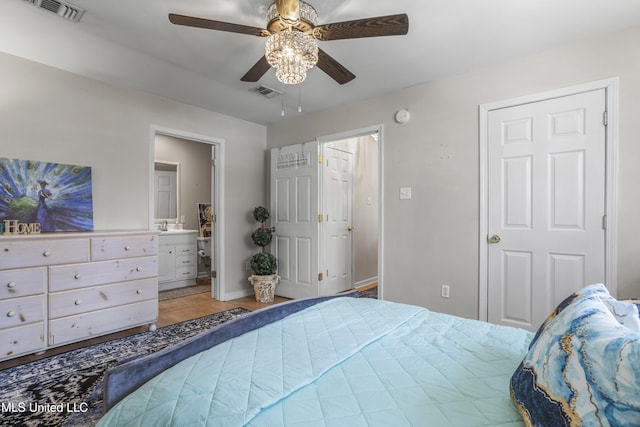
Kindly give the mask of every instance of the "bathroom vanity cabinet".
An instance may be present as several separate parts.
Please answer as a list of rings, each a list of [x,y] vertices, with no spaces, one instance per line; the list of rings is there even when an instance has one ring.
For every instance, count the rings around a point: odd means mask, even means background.
[[[196,242],[197,230],[177,230],[175,231],[161,232],[159,237],[158,252],[159,265],[158,274],[159,291],[194,285],[197,275],[197,249]]]
[[[147,324],[154,330],[158,314],[157,250],[158,246],[158,233],[154,231],[123,231],[117,232],[65,233],[12,236],[0,236],[0,361],[93,337]]]

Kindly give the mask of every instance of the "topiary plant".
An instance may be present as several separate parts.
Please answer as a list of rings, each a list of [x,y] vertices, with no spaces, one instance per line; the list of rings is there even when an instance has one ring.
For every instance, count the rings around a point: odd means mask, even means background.
[[[254,275],[262,276],[275,274],[277,270],[276,257],[266,251],[266,247],[271,243],[273,235],[272,229],[266,227],[265,222],[269,219],[270,215],[269,211],[264,207],[256,207],[253,212],[254,217],[257,221],[261,222],[261,226],[253,232],[251,236],[254,243],[258,246],[262,246],[262,251],[251,258],[250,267]]]
[[[270,229],[266,228],[258,228],[253,232],[251,236],[254,243],[258,246],[264,247],[270,245],[272,238],[272,233]]]
[[[277,270],[277,264],[275,256],[269,253],[261,252],[253,256],[251,260],[250,265],[252,272],[256,275],[262,276],[271,275],[275,274]]]
[[[259,222],[264,223],[270,218],[270,214],[267,208],[263,207],[256,207],[253,212],[253,215],[255,219]]]

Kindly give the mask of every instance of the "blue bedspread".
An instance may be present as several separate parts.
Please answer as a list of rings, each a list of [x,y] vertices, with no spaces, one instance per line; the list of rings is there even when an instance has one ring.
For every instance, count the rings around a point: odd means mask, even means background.
[[[522,426],[521,418],[509,400],[509,378],[526,352],[532,334],[523,330],[498,326],[436,313],[418,307],[370,299],[338,298],[314,306],[210,349],[183,361],[149,381],[110,410],[100,422],[101,426],[194,426],[354,425]]]

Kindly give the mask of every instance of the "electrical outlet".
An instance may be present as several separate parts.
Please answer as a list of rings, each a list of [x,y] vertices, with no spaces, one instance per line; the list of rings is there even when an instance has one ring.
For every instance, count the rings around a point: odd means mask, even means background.
[[[441,287],[441,297],[444,298],[450,298],[450,286],[448,285],[443,284]]]
[[[412,188],[410,187],[401,187],[400,190],[400,200],[410,200],[412,197]]]

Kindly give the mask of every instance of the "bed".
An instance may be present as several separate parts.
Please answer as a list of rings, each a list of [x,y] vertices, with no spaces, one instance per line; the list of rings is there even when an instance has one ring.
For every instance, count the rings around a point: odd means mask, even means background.
[[[495,325],[434,312],[416,306],[357,297],[357,292],[340,296],[293,301],[254,312],[158,353],[127,361],[109,371],[105,380],[105,406],[107,410],[99,426],[340,426],[416,426],[488,426],[563,425],[539,423],[535,409],[557,397],[546,384],[535,386],[536,368],[528,360],[536,352],[550,352],[542,347],[554,340],[540,331],[536,334],[520,329]],[[613,420],[640,421],[639,410],[621,396]],[[552,314],[543,327],[553,326],[574,300]],[[559,404],[558,418],[574,416],[569,407]],[[623,316],[638,318],[637,307],[632,304]],[[636,374],[620,370],[620,375],[631,375],[627,383],[638,385]],[[546,407],[537,411],[546,417],[551,410]]]

